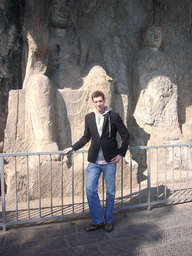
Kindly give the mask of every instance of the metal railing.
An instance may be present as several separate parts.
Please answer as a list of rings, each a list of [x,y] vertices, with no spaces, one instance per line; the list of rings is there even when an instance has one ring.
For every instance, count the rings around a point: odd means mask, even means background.
[[[26,223],[66,218],[89,214],[88,204],[86,197],[85,188],[87,157],[87,150],[80,150],[64,157],[64,151],[52,152],[24,153],[4,153],[0,154],[1,192],[0,219],[0,225],[5,232],[7,226]],[[188,144],[153,146],[130,147],[124,159],[117,165],[116,182],[116,191],[115,210],[141,207],[147,207],[149,211],[153,205],[177,202],[184,202],[192,199],[192,165],[191,161],[192,147],[192,143]],[[105,184],[102,176],[101,176],[98,189],[103,208],[105,207],[106,191]]]

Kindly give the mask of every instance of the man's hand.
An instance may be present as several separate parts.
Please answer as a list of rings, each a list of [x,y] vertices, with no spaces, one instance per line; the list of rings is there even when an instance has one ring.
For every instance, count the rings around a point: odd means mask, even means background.
[[[113,164],[117,164],[122,158],[122,156],[120,155],[118,155],[111,160],[111,161]]]
[[[65,155],[68,155],[69,152],[73,151],[73,149],[74,148],[70,147],[65,149],[64,150]]]

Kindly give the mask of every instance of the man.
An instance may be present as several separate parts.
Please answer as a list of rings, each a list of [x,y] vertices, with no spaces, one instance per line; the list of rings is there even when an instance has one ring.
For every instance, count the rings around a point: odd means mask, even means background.
[[[65,154],[67,154],[71,151],[81,149],[91,138],[91,145],[88,152],[88,160],[86,188],[87,196],[90,212],[92,219],[92,224],[86,227],[86,231],[92,231],[103,227],[107,232],[111,232],[113,229],[113,216],[115,193],[115,184],[116,164],[125,156],[129,142],[129,133],[118,113],[116,113],[105,107],[105,97],[102,91],[95,91],[92,95],[92,100],[95,107],[93,112],[90,113],[85,116],[85,127],[84,134],[79,141],[78,141],[73,145],[65,150]],[[105,215],[104,215],[97,192],[98,186],[98,181],[102,171],[106,183],[107,193]],[[119,149],[116,138],[117,130],[121,136],[122,142],[121,146]]]

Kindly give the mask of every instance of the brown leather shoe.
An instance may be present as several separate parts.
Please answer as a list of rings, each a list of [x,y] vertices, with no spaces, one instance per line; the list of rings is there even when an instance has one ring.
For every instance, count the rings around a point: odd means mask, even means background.
[[[106,223],[105,227],[104,228],[106,232],[111,232],[113,229],[113,224],[111,223]]]
[[[93,224],[93,223],[85,227],[85,230],[89,232],[90,231],[94,231],[99,229],[105,227],[106,223],[105,221],[99,224]]]

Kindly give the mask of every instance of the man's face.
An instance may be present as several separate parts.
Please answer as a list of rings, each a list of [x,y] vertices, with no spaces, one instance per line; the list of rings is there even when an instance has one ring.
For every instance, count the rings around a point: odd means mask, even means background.
[[[98,97],[93,98],[93,103],[96,109],[99,114],[103,114],[105,109],[105,100],[100,96]]]

